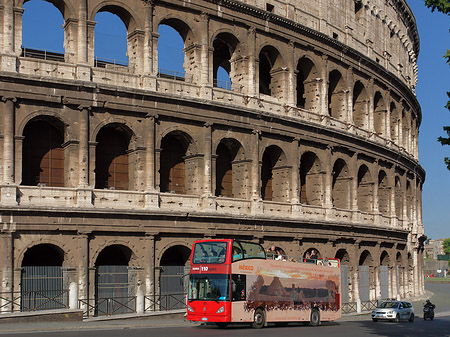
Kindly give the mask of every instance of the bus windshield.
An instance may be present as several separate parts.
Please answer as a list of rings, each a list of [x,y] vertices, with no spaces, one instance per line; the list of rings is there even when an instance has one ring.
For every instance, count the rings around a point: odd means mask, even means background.
[[[230,297],[229,295],[230,289],[229,282],[229,275],[225,274],[190,274],[189,285],[188,300],[205,300],[224,301],[228,301]]]
[[[227,244],[226,242],[197,242],[194,247],[193,259],[192,264],[218,263],[224,263],[226,258]]]

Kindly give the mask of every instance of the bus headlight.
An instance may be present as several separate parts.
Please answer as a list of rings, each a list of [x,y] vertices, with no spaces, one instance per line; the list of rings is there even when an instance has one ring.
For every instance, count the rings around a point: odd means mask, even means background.
[[[190,305],[187,305],[187,307],[188,311],[193,312],[194,312],[194,311]]]
[[[217,311],[216,313],[223,313],[224,311],[224,306],[221,306]]]

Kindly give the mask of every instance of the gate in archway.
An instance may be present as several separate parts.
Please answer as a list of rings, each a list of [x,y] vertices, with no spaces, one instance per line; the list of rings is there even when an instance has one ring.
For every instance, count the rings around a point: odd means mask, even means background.
[[[95,291],[95,315],[108,315],[130,313],[136,312],[135,281],[135,270],[131,267],[124,265],[101,265],[96,267],[96,271],[95,280],[96,284]]]
[[[21,278],[20,311],[32,311],[68,308],[68,279],[66,271],[60,266],[23,266],[21,272]]]
[[[389,298],[389,271],[388,266],[380,266],[380,285],[381,295],[381,299],[385,299]]]
[[[189,271],[189,267],[183,266],[162,266],[160,277],[160,305],[162,310],[185,309],[185,299],[187,292],[187,278]]]

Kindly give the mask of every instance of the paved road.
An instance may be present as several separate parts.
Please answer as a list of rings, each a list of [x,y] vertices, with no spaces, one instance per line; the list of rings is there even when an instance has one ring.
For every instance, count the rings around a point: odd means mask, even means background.
[[[423,321],[422,316],[422,301],[413,302],[416,315],[416,319],[414,323],[404,322],[399,323],[381,322],[373,323],[369,315],[345,316],[337,322],[329,323],[323,323],[321,327],[314,328],[306,326],[292,324],[287,327],[278,327],[270,326],[261,330],[252,329],[247,327],[230,327],[226,329],[219,329],[214,326],[203,326],[178,319],[140,320],[125,320],[97,321],[93,320],[81,322],[56,322],[50,323],[42,322],[23,324],[0,324],[0,336],[17,336],[42,337],[46,336],[77,337],[114,337],[118,336],[135,337],[145,336],[184,337],[190,337],[255,336],[287,337],[294,336],[332,337],[363,336],[418,336],[422,337],[435,336],[450,336],[450,283],[442,284],[426,283],[426,290],[433,292],[430,300],[437,305],[435,321]]]
[[[244,326],[221,329],[211,326],[201,326],[195,325],[179,327],[128,328],[117,328],[113,330],[87,330],[79,331],[33,332],[16,334],[12,333],[6,334],[6,336],[15,336],[19,335],[33,337],[52,337],[56,336],[65,337],[86,337],[90,336],[101,337],[114,337],[118,336],[135,337],[153,336],[176,337],[222,337],[231,336],[236,337],[243,336],[255,336],[259,337],[270,336],[296,337],[301,336],[326,337],[371,336],[390,336],[394,337],[405,336],[435,337],[450,336],[450,316],[445,317],[439,317],[432,321],[424,321],[419,319],[412,323],[406,322],[395,323],[387,322],[382,322],[374,323],[370,320],[349,321],[328,323],[324,323],[318,327],[311,327],[294,324],[286,327],[279,327],[271,326],[259,330]]]

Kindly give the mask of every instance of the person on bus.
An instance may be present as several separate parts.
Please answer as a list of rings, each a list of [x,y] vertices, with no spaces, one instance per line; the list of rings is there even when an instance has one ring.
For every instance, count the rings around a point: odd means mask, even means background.
[[[311,252],[310,259],[315,260],[319,259],[318,258],[317,251],[314,249],[312,249]]]

